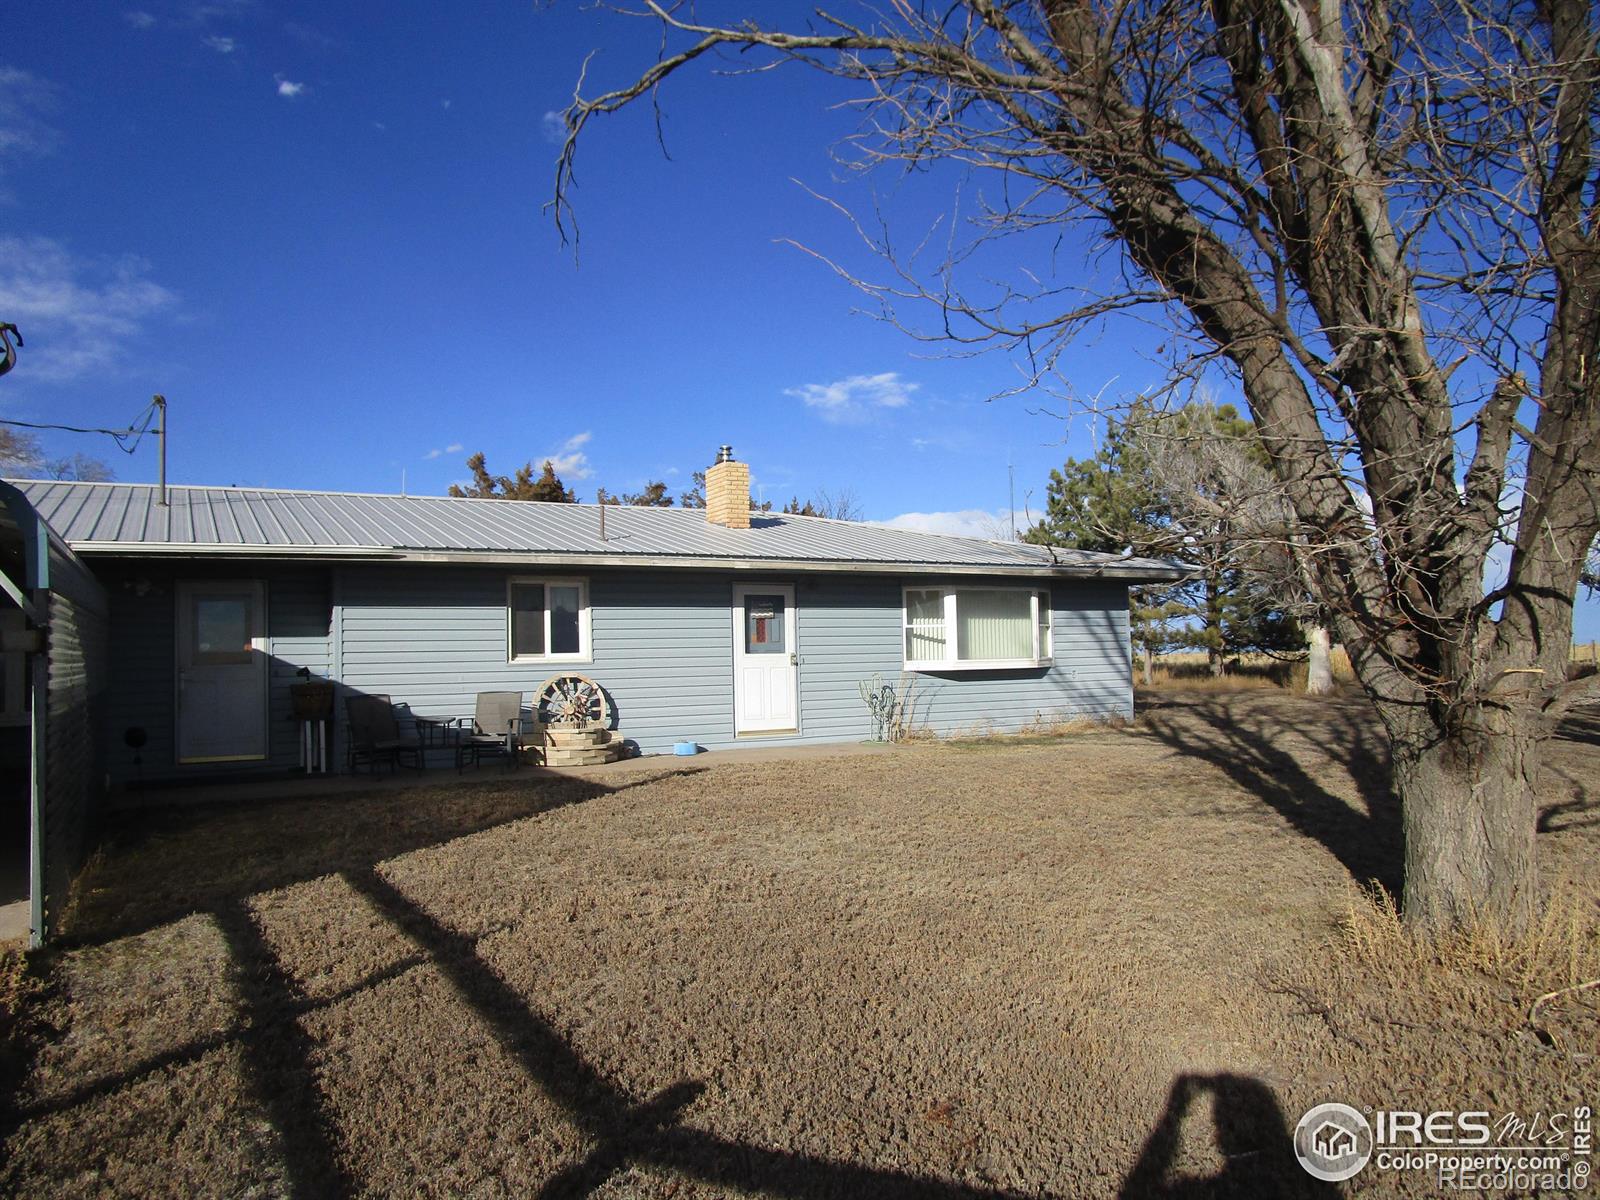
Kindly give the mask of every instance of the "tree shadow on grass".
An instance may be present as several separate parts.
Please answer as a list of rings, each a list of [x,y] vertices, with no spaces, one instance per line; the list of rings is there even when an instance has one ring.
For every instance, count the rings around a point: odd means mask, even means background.
[[[1264,1196],[1281,1197],[1334,1198],[1338,1190],[1306,1174],[1295,1157],[1292,1138],[1277,1098],[1266,1084],[1253,1077],[1225,1074],[1182,1074],[1174,1081],[1161,1117],[1119,1192],[1120,1200],[1167,1200]],[[1172,1176],[1178,1160],[1184,1121],[1200,1097],[1210,1094],[1216,1149],[1224,1159],[1224,1166],[1211,1176]]]
[[[1600,825],[1600,798],[1591,795],[1588,785],[1559,767],[1547,764],[1546,770],[1564,781],[1569,789],[1569,798],[1539,806],[1536,830],[1541,834],[1555,833]]]
[[[115,815],[106,824],[98,850],[75,884],[64,933],[55,949],[98,944],[137,934],[196,912],[220,912],[237,899],[373,864],[563,808],[617,794],[667,778],[701,773],[704,767],[652,771],[609,786],[591,780],[553,776],[476,778],[433,786],[297,797],[289,784],[282,799],[139,810]]]
[[[1358,883],[1376,880],[1397,895],[1400,887],[1403,845],[1398,800],[1391,787],[1388,745],[1368,704],[1345,696],[1306,700],[1278,696],[1179,694],[1154,702],[1144,711],[1145,723],[1155,736],[1178,752],[1211,763],[1286,819],[1297,831],[1328,848]],[[1360,801],[1356,806],[1329,789],[1328,765],[1315,762],[1313,746],[1333,760],[1354,785]]]
[[[630,1165],[653,1167],[722,1187],[762,1195],[810,1200],[868,1196],[894,1200],[973,1200],[1021,1196],[1018,1192],[971,1187],[953,1182],[732,1141],[681,1123],[685,1113],[703,1091],[703,1083],[683,1079],[646,1098],[635,1099],[600,1073],[479,956],[477,938],[450,929],[375,870],[346,874],[345,880],[442,972],[459,998],[493,1030],[500,1045],[516,1058],[522,1070],[591,1140],[587,1155],[552,1175],[536,1193],[542,1200],[574,1200],[589,1196]]]
[[[1600,745],[1600,705],[1588,705],[1570,710],[1557,729],[1555,737],[1561,740],[1576,742],[1589,745]]]
[[[9,1137],[16,1125],[92,1104],[144,1079],[192,1064],[229,1044],[238,1048],[248,1094],[273,1128],[289,1194],[298,1197],[343,1197],[362,1190],[346,1164],[316,1065],[317,1045],[303,1019],[420,967],[434,966],[512,1055],[528,1079],[563,1109],[589,1138],[587,1154],[557,1170],[533,1195],[571,1200],[591,1195],[633,1164],[751,1193],[804,1200],[866,1196],[903,1200],[978,1200],[1022,1195],[729,1140],[681,1123],[704,1085],[684,1079],[637,1100],[599,1072],[481,957],[478,937],[451,929],[397,888],[378,870],[382,861],[559,808],[607,796],[663,778],[701,773],[705,767],[654,772],[613,787],[569,778],[508,781],[140,813],[112,836],[121,854],[106,857],[90,871],[75,919],[77,944],[103,944],[200,911],[210,912],[226,943],[238,1006],[234,1020],[10,1114],[0,1136]],[[249,905],[251,895],[336,873],[412,943],[416,950],[333,995],[308,997],[277,955]]]

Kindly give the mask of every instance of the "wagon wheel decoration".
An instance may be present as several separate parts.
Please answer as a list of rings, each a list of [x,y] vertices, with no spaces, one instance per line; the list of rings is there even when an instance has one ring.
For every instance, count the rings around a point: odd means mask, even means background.
[[[609,706],[603,690],[591,680],[580,674],[559,674],[548,679],[536,693],[534,707],[539,720],[548,725],[608,727],[609,723]]]

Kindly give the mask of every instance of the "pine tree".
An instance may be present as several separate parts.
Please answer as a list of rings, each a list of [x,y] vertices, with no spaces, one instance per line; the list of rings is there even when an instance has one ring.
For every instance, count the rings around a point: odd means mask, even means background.
[[[673,499],[667,492],[667,485],[661,481],[648,481],[640,493],[623,495],[622,502],[626,505],[648,507],[669,507],[673,505]]]
[[[684,508],[693,509],[704,509],[706,505],[705,497],[706,475],[704,471],[695,471],[691,477],[691,488],[680,494],[679,505]],[[753,498],[748,505],[753,512],[770,512],[772,508],[771,500],[758,503]]]
[[[492,475],[487,469],[485,454],[480,451],[468,458],[466,465],[473,475],[473,484],[465,488],[455,484],[449,486],[448,495],[459,498],[481,498],[569,503],[576,503],[576,494],[559,479],[550,460],[544,460],[541,476],[535,481],[530,462],[518,468],[514,477]]]
[[[1070,459],[1050,476],[1045,517],[1023,536],[1026,541],[1084,550],[1183,560],[1199,568],[1193,577],[1175,584],[1130,588],[1130,631],[1149,682],[1153,655],[1181,646],[1206,652],[1213,674],[1222,674],[1228,657],[1250,649],[1286,649],[1297,644],[1298,630],[1223,520],[1199,528],[1165,468],[1168,447],[1210,438],[1240,443],[1249,455],[1261,455],[1251,423],[1230,405],[1195,404],[1166,415],[1139,401],[1122,421],[1109,423],[1104,443],[1093,459]],[[1213,486],[1202,471],[1187,473],[1181,487]]]
[[[680,494],[679,503],[681,507],[692,509],[705,509],[706,503],[704,494],[706,483],[706,475],[704,471],[697,471],[692,473],[691,482],[691,488]]]

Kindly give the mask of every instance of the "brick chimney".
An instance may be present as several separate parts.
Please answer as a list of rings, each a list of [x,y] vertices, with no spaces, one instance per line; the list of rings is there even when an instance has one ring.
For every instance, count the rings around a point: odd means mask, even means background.
[[[709,522],[732,528],[746,529],[750,527],[750,473],[748,464],[734,461],[731,446],[723,445],[714,464],[707,469],[705,494],[707,518]]]

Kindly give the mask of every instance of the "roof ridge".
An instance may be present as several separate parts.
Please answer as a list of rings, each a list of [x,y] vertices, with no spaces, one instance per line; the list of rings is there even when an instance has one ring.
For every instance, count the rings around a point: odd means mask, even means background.
[[[258,485],[187,484],[167,483],[167,491],[209,492],[213,491],[351,497],[355,498],[444,501],[505,502],[505,497],[460,497],[422,493],[369,492],[334,489],[313,489]],[[113,480],[80,480],[18,477],[6,476],[3,481],[10,483],[93,488],[134,488],[156,491],[162,484],[139,481]],[[518,500],[514,503],[559,506],[563,508],[598,508],[598,504],[583,502]],[[606,505],[609,508],[645,506]]]

